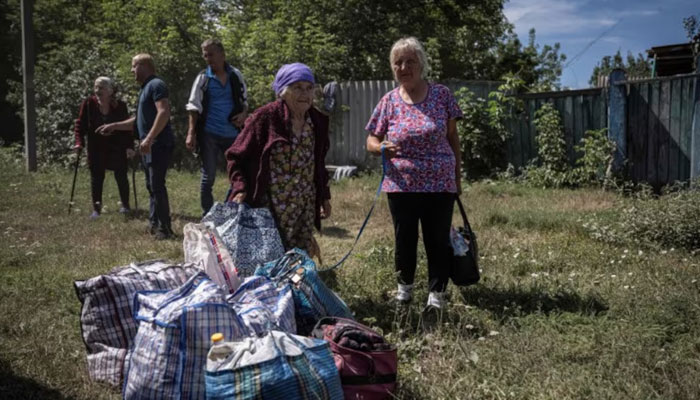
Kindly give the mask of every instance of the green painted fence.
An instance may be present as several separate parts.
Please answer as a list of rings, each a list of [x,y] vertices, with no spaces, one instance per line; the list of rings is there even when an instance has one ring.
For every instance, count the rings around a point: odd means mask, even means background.
[[[691,137],[691,128],[693,115],[694,87],[696,80],[694,76],[681,76],[628,83],[627,110],[627,172],[632,180],[647,182],[656,188],[675,181],[686,181],[690,179]]]
[[[516,167],[524,167],[537,156],[537,150],[535,138],[537,133],[534,125],[535,113],[542,105],[548,102],[553,104],[560,114],[563,125],[568,157],[573,166],[578,156],[575,152],[574,148],[580,141],[586,130],[600,129],[607,127],[607,98],[605,89],[601,88],[590,89],[522,94],[518,96],[524,103],[524,112],[515,116],[510,122],[511,139],[508,144],[508,161]]]

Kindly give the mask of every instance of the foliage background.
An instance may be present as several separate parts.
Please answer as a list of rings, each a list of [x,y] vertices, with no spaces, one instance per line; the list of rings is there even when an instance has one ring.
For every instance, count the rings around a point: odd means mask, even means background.
[[[357,0],[288,0],[202,0],[145,0],[134,2],[118,0],[37,0],[34,9],[35,36],[37,60],[35,82],[37,89],[39,160],[43,164],[69,164],[73,121],[82,98],[90,91],[94,77],[112,74],[123,87],[123,95],[132,110],[138,88],[129,70],[131,57],[138,52],[150,52],[156,60],[157,72],[169,85],[173,119],[178,140],[184,143],[186,117],[184,106],[195,74],[204,67],[199,46],[203,40],[212,36],[221,38],[227,50],[227,60],[242,70],[249,87],[250,102],[253,108],[272,100],[271,82],[277,69],[284,63],[301,61],[312,67],[320,84],[330,81],[385,79],[391,78],[388,55],[391,44],[400,37],[412,35],[424,41],[431,66],[430,79],[496,80],[509,73],[518,76],[529,90],[557,88],[564,55],[559,54],[559,44],[539,46],[532,30],[526,44],[522,43],[503,14],[504,0],[476,0],[472,2],[409,0],[400,3]],[[21,111],[20,43],[19,0],[9,0],[2,3],[3,38],[0,43],[9,61],[0,71],[0,86],[7,84],[6,104],[1,103],[3,115]],[[194,167],[195,161],[185,153],[184,146],[178,146],[174,159],[177,167]],[[8,143],[21,141],[20,125],[2,131],[2,139]]]

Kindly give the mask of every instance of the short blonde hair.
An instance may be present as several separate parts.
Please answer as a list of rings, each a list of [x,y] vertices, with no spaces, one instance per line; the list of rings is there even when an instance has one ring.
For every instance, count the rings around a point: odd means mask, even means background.
[[[405,50],[410,50],[414,52],[418,58],[421,69],[421,78],[426,79],[427,76],[430,69],[428,62],[426,53],[422,44],[416,37],[405,37],[396,41],[393,45],[390,52],[390,65],[393,72],[393,66],[397,56],[401,52]]]
[[[132,61],[138,64],[142,64],[147,66],[152,70],[150,71],[155,72],[155,67],[154,63],[153,58],[150,54],[146,53],[142,53],[135,55],[132,60]]]

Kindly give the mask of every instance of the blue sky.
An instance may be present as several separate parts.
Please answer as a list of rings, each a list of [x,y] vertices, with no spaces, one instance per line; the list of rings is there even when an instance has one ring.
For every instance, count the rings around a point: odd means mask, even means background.
[[[509,21],[515,25],[515,30],[521,40],[526,43],[529,29],[534,27],[536,31],[536,42],[541,45],[559,42],[563,53],[567,55],[569,66],[562,72],[561,85],[572,88],[585,88],[595,65],[604,55],[613,55],[619,49],[624,57],[629,50],[635,55],[640,52],[646,56],[645,50],[655,46],[688,42],[682,21],[686,17],[700,14],[700,0],[619,0],[615,1],[599,0],[508,0],[505,5],[505,14]],[[583,52],[576,60],[572,60],[579,52]]]

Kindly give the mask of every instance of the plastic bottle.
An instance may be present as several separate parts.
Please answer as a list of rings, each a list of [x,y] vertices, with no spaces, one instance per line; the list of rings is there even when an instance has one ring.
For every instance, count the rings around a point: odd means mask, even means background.
[[[224,337],[222,333],[214,333],[211,338],[212,345],[208,354],[208,361],[216,362],[224,360],[231,354],[231,350],[226,345],[224,341]]]

